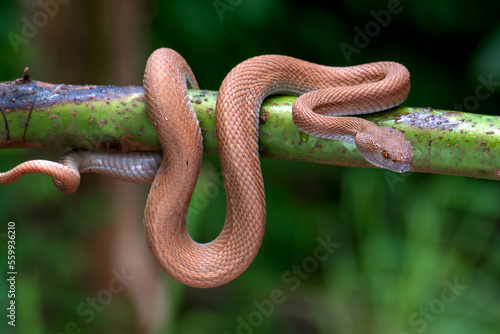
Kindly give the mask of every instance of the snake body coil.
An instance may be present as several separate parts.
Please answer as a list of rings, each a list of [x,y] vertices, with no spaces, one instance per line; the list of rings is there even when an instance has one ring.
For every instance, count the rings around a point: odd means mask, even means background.
[[[146,205],[144,220],[146,239],[154,258],[170,276],[182,283],[195,287],[215,287],[228,282],[239,276],[252,262],[262,243],[266,221],[265,196],[258,150],[258,115],[261,103],[268,95],[279,94],[300,95],[293,106],[293,119],[298,128],[311,135],[355,143],[360,153],[370,162],[376,166],[399,172],[408,171],[411,167],[413,152],[410,144],[399,131],[380,127],[360,118],[337,116],[370,113],[394,107],[406,99],[410,87],[409,74],[405,67],[396,63],[382,62],[350,67],[327,67],[284,56],[271,55],[252,58],[236,66],[225,78],[219,91],[216,108],[217,139],[227,201],[225,227],[215,240],[206,244],[198,244],[190,238],[186,225],[188,207],[200,170],[202,158],[202,134],[186,90],[198,88],[194,75],[184,59],[172,49],[158,49],[150,57],[145,68],[144,85],[148,113],[162,145],[163,156],[137,156],[141,161],[137,168],[131,159],[125,156],[117,158],[128,162],[124,168],[119,160],[108,163],[105,157],[85,156],[92,153],[71,153],[63,164],[40,160],[26,162],[5,173],[0,173],[0,183],[10,183],[26,173],[41,172],[51,175],[59,189],[69,193],[75,191],[79,183],[79,173],[86,169],[116,176],[136,183],[149,183],[156,171]],[[135,174],[141,175],[136,181]]]

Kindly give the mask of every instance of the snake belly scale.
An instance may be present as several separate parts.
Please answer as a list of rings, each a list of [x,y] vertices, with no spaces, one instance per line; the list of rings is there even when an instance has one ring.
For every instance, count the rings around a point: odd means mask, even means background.
[[[259,111],[262,102],[268,95],[283,94],[299,96],[292,107],[294,123],[300,130],[315,136],[355,143],[358,150],[367,160],[376,166],[398,172],[410,171],[413,158],[412,147],[401,132],[387,128],[382,128],[360,118],[340,116],[370,113],[394,107],[406,100],[410,87],[410,77],[406,68],[398,63],[382,62],[349,67],[328,67],[285,56],[273,55],[255,57],[238,64],[224,79],[218,94],[216,109],[216,124],[218,145],[227,203],[226,220],[222,231],[214,241],[204,244],[195,243],[189,235],[186,224],[189,204],[201,167],[203,149],[201,132],[196,115],[187,94],[187,89],[198,89],[194,75],[187,63],[178,53],[170,49],[163,48],[155,51],[148,59],[144,77],[145,95],[148,113],[162,146],[163,157],[138,155],[134,158],[127,157],[123,167],[116,157],[111,168],[103,156],[92,159],[86,157],[97,153],[77,152],[68,154],[62,164],[40,160],[26,162],[5,173],[0,173],[0,184],[11,183],[24,174],[39,172],[51,175],[59,189],[68,193],[75,191],[80,181],[79,173],[85,170],[95,171],[139,183],[149,183],[154,175],[144,214],[144,224],[147,243],[156,260],[166,273],[181,283],[200,288],[215,287],[233,280],[246,270],[257,254],[263,239],[266,222],[266,207],[263,181],[258,150]],[[142,175],[129,171],[135,158]],[[106,164],[106,168],[88,166],[95,164]]]

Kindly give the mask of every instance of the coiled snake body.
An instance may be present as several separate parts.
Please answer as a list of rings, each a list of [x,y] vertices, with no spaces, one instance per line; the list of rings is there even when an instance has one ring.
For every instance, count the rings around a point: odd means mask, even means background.
[[[169,275],[180,282],[195,287],[215,287],[226,283],[237,277],[251,264],[259,249],[263,238],[266,219],[264,188],[258,151],[258,115],[261,103],[268,95],[279,94],[300,95],[293,106],[293,119],[298,128],[311,135],[355,143],[360,153],[370,162],[376,166],[399,172],[410,170],[413,157],[411,145],[399,131],[378,127],[363,119],[351,117],[329,117],[333,116],[369,113],[394,107],[405,100],[409,92],[409,74],[404,66],[389,61],[344,68],[323,66],[284,56],[271,55],[252,58],[236,66],[225,78],[219,91],[216,108],[216,120],[217,138],[227,200],[226,220],[223,230],[214,241],[204,244],[195,243],[189,235],[186,225],[188,207],[200,170],[202,158],[202,136],[196,116],[188,97],[186,90],[198,88],[194,75],[185,60],[172,49],[158,49],[150,56],[145,69],[144,86],[148,113],[162,145],[163,157],[157,173],[136,180],[130,169],[116,162],[112,169],[104,156],[98,156],[97,161],[105,165],[107,174],[126,172],[125,179],[139,183],[150,183],[154,175],[145,210],[144,221],[146,238],[149,247],[156,260]],[[89,158],[93,153],[76,152],[65,157],[63,164],[40,160],[26,162],[5,173],[0,173],[0,183],[11,183],[24,174],[39,172],[51,175],[59,189],[68,193],[75,191],[79,184],[81,168],[86,168],[92,171],[96,158]],[[146,161],[151,170],[156,170],[159,159],[136,153],[135,158],[125,158],[132,163],[137,158]]]

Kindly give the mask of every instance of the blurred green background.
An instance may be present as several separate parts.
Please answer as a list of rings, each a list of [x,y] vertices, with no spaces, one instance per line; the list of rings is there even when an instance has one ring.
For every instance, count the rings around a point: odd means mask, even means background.
[[[69,196],[58,193],[48,176],[31,175],[12,185],[0,186],[0,333],[296,333],[497,333],[500,326],[500,190],[496,182],[457,177],[411,173],[399,175],[380,170],[348,168],[262,159],[267,199],[267,225],[264,243],[254,263],[241,277],[222,287],[204,290],[181,286],[158,269],[146,248],[142,230],[142,212],[149,187],[121,184],[96,176],[85,176],[79,192]],[[34,79],[55,83],[84,84],[140,85],[147,56],[157,47],[171,47],[183,55],[191,66],[202,88],[216,90],[232,67],[247,58],[262,54],[284,54],[327,65],[344,66],[390,59],[406,64],[412,76],[412,90],[405,105],[467,111],[498,116],[498,85],[492,85],[491,95],[470,104],[482,79],[500,82],[500,26],[496,1],[410,0],[322,2],[318,1],[240,0],[175,0],[171,1],[107,0],[70,1],[66,0],[24,1],[0,1],[0,82],[19,78],[27,65]],[[189,228],[197,241],[211,241],[220,231],[225,213],[225,198],[217,174],[219,170],[218,156],[206,156],[197,191],[194,196]],[[6,237],[8,221],[16,222],[17,327],[7,326]],[[0,152],[0,170],[4,171],[25,160],[35,158],[56,159],[61,152],[6,150]],[[332,253],[318,259],[316,249],[329,240],[333,244]],[[128,277],[116,289],[117,272]],[[38,23],[34,30],[23,28],[28,23]]]

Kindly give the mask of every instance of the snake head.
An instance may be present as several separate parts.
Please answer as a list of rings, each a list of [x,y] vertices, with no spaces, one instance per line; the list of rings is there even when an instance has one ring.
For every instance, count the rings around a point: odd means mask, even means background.
[[[367,161],[376,166],[396,172],[402,173],[410,170],[412,166],[413,156],[412,146],[401,132],[394,129],[374,126],[373,129],[358,133],[355,138],[355,143],[360,153]]]

